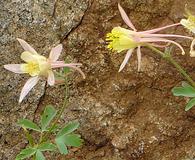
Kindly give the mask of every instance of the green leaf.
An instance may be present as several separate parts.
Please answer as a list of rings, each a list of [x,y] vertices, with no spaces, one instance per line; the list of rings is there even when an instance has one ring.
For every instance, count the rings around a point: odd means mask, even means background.
[[[56,143],[59,150],[61,154],[68,154],[68,150],[66,146],[63,141],[63,137],[59,137],[55,139],[55,143]]]
[[[68,151],[67,146],[79,147],[81,146],[83,141],[80,137],[80,135],[76,134],[69,134],[67,135],[66,135],[56,138],[55,141],[59,150],[61,154],[68,154]]]
[[[80,135],[76,134],[71,134],[63,136],[64,143],[68,146],[79,147],[81,146],[83,141],[80,137]]]
[[[36,125],[38,124],[36,124],[31,121],[27,119],[23,119],[19,120],[18,124],[22,127],[29,129],[35,130],[36,131],[41,132],[41,129]]]
[[[195,98],[194,98],[192,99],[188,102],[188,103],[185,108],[185,111],[187,111],[191,109],[195,104]]]
[[[188,85],[185,83],[181,84],[184,86],[180,87],[174,87],[172,90],[173,95],[178,96],[191,97],[195,97],[195,88],[191,87],[193,86]]]
[[[36,153],[36,160],[45,160],[45,158],[43,154],[40,150],[37,150]]]
[[[68,152],[67,146],[71,146],[78,147],[82,144],[82,138],[81,140],[80,135],[74,134],[69,134],[71,133],[79,127],[79,123],[77,122],[71,122],[59,131],[55,139],[55,143],[56,143],[59,150],[61,154],[67,154]]]
[[[35,148],[25,148],[27,149],[23,149],[16,157],[16,160],[24,160],[22,159],[28,158],[35,154],[36,150]]]
[[[56,137],[61,137],[62,136],[70,133],[77,129],[79,127],[79,123],[77,122],[71,122],[59,131]]]
[[[41,125],[42,131],[45,131],[48,126],[57,113],[56,109],[52,106],[50,105],[46,106],[46,107],[42,116],[41,117]]]
[[[54,151],[56,148],[57,147],[53,144],[49,142],[47,142],[40,144],[38,147],[38,149],[41,151]]]

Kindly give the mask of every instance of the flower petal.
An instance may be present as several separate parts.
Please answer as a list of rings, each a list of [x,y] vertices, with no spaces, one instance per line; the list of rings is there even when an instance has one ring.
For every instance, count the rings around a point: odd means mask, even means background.
[[[19,100],[19,103],[21,103],[24,98],[29,92],[37,83],[39,79],[39,77],[37,76],[35,77],[33,77],[27,80],[27,81],[22,89]]]
[[[21,69],[21,65],[23,64],[6,64],[8,65],[4,65],[4,68],[12,72],[21,74],[22,73],[26,73]]]
[[[57,45],[56,47],[52,48],[50,53],[49,58],[51,61],[56,61],[59,57],[62,51],[62,48],[63,50],[62,44]]]
[[[137,53],[138,67],[138,73],[140,71],[141,65],[141,47],[139,45],[137,49]]]
[[[118,4],[118,8],[122,18],[127,25],[132,29],[135,31],[136,31],[136,29],[131,21],[128,17],[124,10],[121,6],[122,5]]]
[[[34,54],[38,54],[37,53],[34,48],[30,46],[27,42],[21,39],[17,38],[17,39],[25,51],[28,51]]]
[[[121,65],[120,66],[119,71],[117,72],[121,72],[123,68],[124,68],[128,61],[131,56],[134,49],[129,49],[131,50],[128,50],[124,59]]]
[[[53,86],[55,84],[55,80],[54,73],[52,71],[48,71],[48,80],[47,81],[50,86]]]
[[[33,55],[35,54],[30,53],[32,52],[26,51],[21,54],[21,59],[25,61],[26,62],[27,62],[35,60],[35,59]]]

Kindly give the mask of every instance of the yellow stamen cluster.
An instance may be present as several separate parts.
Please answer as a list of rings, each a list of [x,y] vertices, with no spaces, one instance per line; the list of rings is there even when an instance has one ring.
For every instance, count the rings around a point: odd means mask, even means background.
[[[23,52],[21,56],[21,57],[26,63],[21,65],[21,70],[25,72],[26,73],[30,74],[32,76],[39,76],[37,75],[47,76],[49,70],[51,70],[51,66],[47,59],[45,57],[38,54],[33,54],[29,52]]]
[[[29,62],[27,63],[22,65],[22,70],[26,72],[27,74],[28,72],[31,76],[35,76],[39,74],[40,72],[39,64],[36,62],[31,61],[33,62]]]
[[[106,39],[109,43],[107,47],[112,50],[114,51],[121,52],[121,51],[137,47],[138,45],[138,44],[132,37],[132,31],[130,31],[130,30],[119,27],[116,27],[111,31],[112,32],[107,34]]]

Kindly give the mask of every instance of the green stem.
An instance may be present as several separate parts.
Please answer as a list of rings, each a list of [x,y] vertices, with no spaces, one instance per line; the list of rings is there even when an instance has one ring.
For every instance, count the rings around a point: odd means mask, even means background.
[[[160,55],[165,59],[171,63],[171,64],[175,66],[175,67],[185,78],[194,88],[195,86],[195,82],[193,80],[181,66],[175,61],[169,53],[165,53],[150,45],[148,45],[146,46]]]
[[[39,144],[41,144],[43,137],[43,132],[41,132],[40,139],[39,140]]]
[[[34,141],[32,136],[25,127],[24,129],[23,127],[25,135],[27,138],[29,142],[30,146],[34,146]]]
[[[47,140],[47,139],[52,131],[55,127],[58,122],[58,121],[63,113],[68,103],[68,89],[69,91],[68,86],[68,79],[66,75],[65,80],[65,89],[64,93],[65,97],[64,98],[63,105],[59,113],[54,121],[52,125],[48,131],[42,138],[42,142]]]

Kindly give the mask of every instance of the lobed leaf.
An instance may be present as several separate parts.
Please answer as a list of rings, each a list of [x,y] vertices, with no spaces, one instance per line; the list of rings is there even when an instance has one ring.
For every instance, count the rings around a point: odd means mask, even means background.
[[[45,158],[43,154],[40,150],[37,150],[36,153],[36,160],[45,160]]]
[[[40,144],[37,148],[38,150],[43,151],[54,151],[56,148],[57,147],[53,144],[49,142],[47,142]]]
[[[56,115],[57,113],[56,109],[52,106],[50,105],[46,106],[46,107],[42,116],[41,117],[41,127],[42,131],[46,131],[46,129],[49,125],[50,123]]]
[[[17,155],[15,160],[22,160],[30,157],[35,154],[36,150],[35,148],[26,148],[24,149]]]
[[[71,122],[59,131],[56,137],[61,137],[62,136],[70,133],[77,129],[79,127],[79,123],[77,122]]]
[[[63,137],[59,137],[55,139],[55,142],[61,154],[68,154],[68,150],[64,142],[63,141]]]
[[[59,131],[55,139],[55,142],[61,154],[68,154],[68,151],[67,146],[79,147],[82,143],[83,141],[80,137],[80,135],[71,133],[79,127],[79,123],[77,122],[71,122],[68,124]]]
[[[36,131],[41,132],[41,130],[38,125],[31,121],[31,120],[26,119],[22,119],[20,120],[19,120],[18,124],[22,127],[29,129],[35,130]]]
[[[76,134],[71,134],[63,136],[64,143],[68,146],[79,147],[81,146],[83,141],[80,137],[80,135]]]
[[[191,99],[188,103],[185,108],[185,112],[186,111],[190,110],[194,105],[195,107],[195,98]]]
[[[191,97],[195,97],[195,88],[192,87],[192,86],[185,84],[187,83],[183,84],[185,83],[181,84],[184,86],[180,87],[174,87],[172,90],[173,95],[178,96]]]

